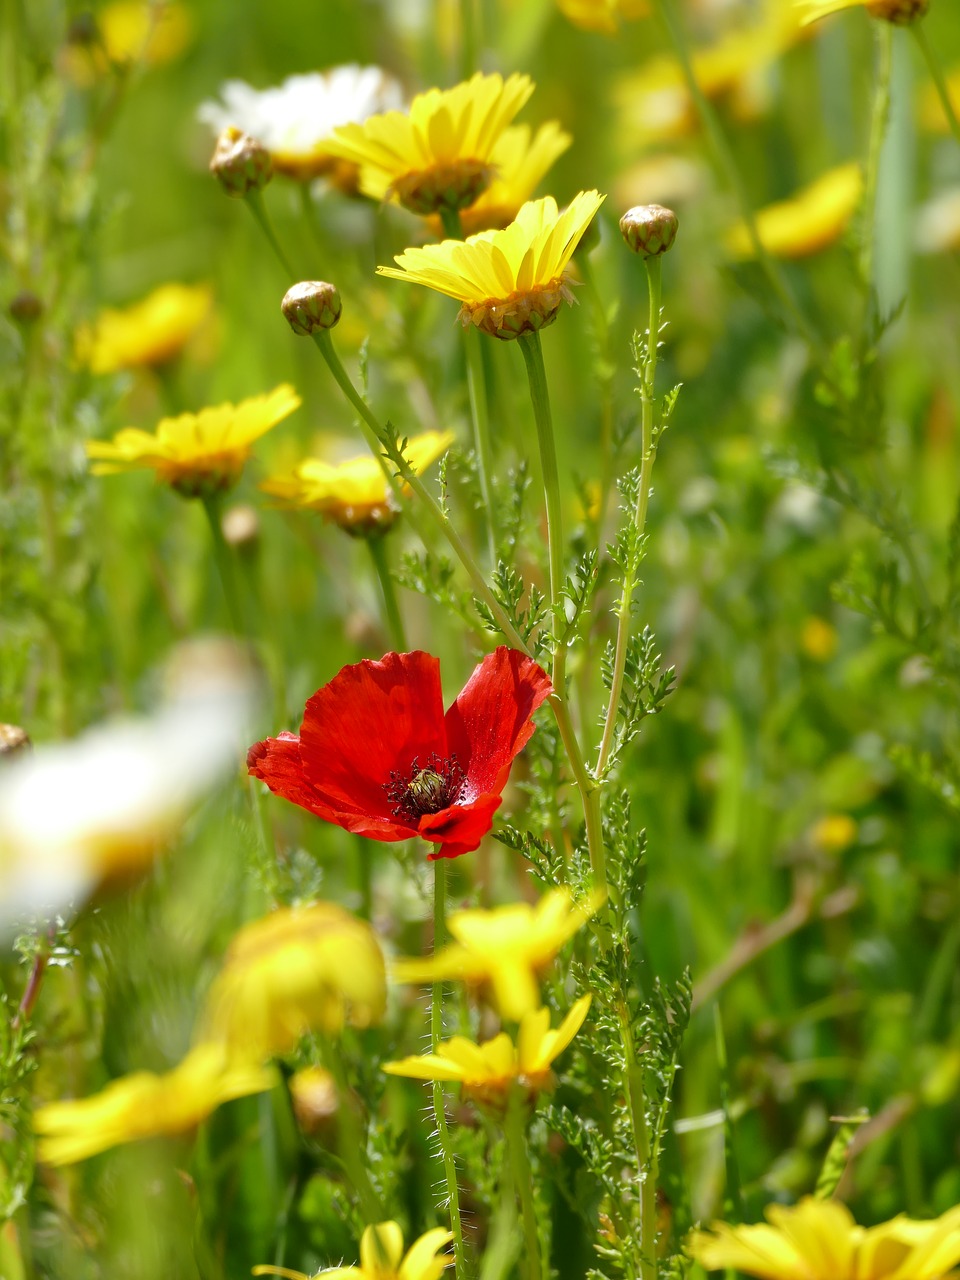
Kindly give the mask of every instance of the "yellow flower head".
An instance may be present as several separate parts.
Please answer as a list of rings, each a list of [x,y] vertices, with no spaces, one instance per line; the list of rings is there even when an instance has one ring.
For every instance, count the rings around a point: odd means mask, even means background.
[[[292,507],[319,511],[349,533],[367,536],[373,531],[387,529],[396,515],[384,471],[377,459],[368,453],[336,464],[317,458],[307,458],[298,465],[292,474],[269,478],[260,486],[265,492],[279,498]],[[403,453],[415,472],[419,473],[436,460],[453,444],[455,437],[452,431],[427,431],[408,440]]]
[[[565,273],[572,254],[605,197],[596,191],[580,192],[561,214],[552,196],[526,203],[513,222],[502,230],[482,232],[463,241],[445,240],[440,244],[408,249],[395,258],[399,268],[377,267],[379,275],[426,285],[461,302],[460,318],[465,327],[471,323],[495,337],[509,340],[540,329],[553,322],[563,301],[574,301]]]
[[[299,407],[301,400],[290,385],[283,384],[270,393],[250,398],[235,405],[229,403],[161,420],[154,435],[139,428],[126,428],[117,433],[112,442],[87,442],[87,455],[94,460],[93,474],[104,475],[139,469],[153,469],[160,480],[169,484],[183,496],[194,497],[230,488],[239,478],[253,442]]]
[[[66,51],[65,72],[78,87],[85,88],[107,73],[111,65],[122,67],[134,62],[154,67],[169,62],[179,56],[187,46],[193,33],[193,21],[187,9],[181,4],[154,0],[115,0],[98,11],[95,18],[96,27],[88,32],[82,29],[73,31],[74,37]]]
[[[502,133],[533,92],[533,83],[526,75],[512,74],[505,82],[499,74],[478,74],[449,90],[432,89],[414,98],[408,112],[391,111],[369,117],[363,124],[348,124],[336,129],[327,146],[328,153],[360,166],[360,190],[376,199],[394,198],[418,215],[461,209],[473,203],[494,177],[493,150]]]
[[[687,1252],[708,1270],[732,1268],[763,1280],[942,1280],[960,1260],[960,1206],[926,1223],[901,1216],[869,1230],[856,1224],[847,1207],[834,1200],[806,1198],[793,1208],[771,1205],[765,1212],[769,1224],[732,1227],[719,1222],[709,1231],[695,1231],[687,1242]]]
[[[529,125],[512,126],[504,131],[493,150],[492,161],[497,175],[475,203],[460,213],[463,232],[468,235],[484,230],[504,227],[514,220],[521,207],[532,197],[534,191],[553,164],[571,146],[572,138],[554,121],[547,121],[533,136]]]
[[[52,1103],[40,1109],[34,1117],[34,1128],[40,1136],[37,1151],[39,1160],[54,1165],[73,1163],[118,1145],[151,1136],[177,1134],[194,1128],[222,1102],[270,1089],[275,1081],[272,1072],[246,1062],[231,1062],[219,1046],[203,1045],[194,1049],[175,1069],[161,1076],[142,1071],[116,1080],[98,1094],[81,1100]]]
[[[409,1057],[397,1062],[385,1064],[383,1070],[389,1074],[424,1080],[457,1081],[462,1084],[464,1095],[492,1110],[503,1111],[515,1086],[522,1090],[528,1103],[535,1101],[537,1093],[551,1090],[555,1082],[550,1065],[569,1045],[583,1023],[591,1002],[591,995],[585,995],[574,1004],[558,1028],[550,1029],[550,1011],[543,1007],[526,1014],[520,1022],[516,1042],[505,1032],[480,1044],[459,1036],[440,1043],[437,1053]]]
[[[569,890],[560,887],[545,894],[534,907],[524,902],[490,910],[474,909],[452,914],[447,925],[456,942],[431,957],[396,961],[393,975],[400,982],[426,982],[440,980],[459,980],[478,987],[489,988],[502,1017],[517,1022],[540,1005],[538,978],[564,945],[599,907],[603,897],[595,894],[578,903],[573,903]]]
[[[396,1222],[390,1221],[366,1227],[360,1240],[360,1265],[325,1269],[317,1276],[328,1277],[348,1277],[352,1280],[439,1280],[450,1260],[446,1254],[440,1252],[452,1239],[452,1233],[442,1228],[432,1229],[418,1238],[404,1256],[402,1230]],[[253,1268],[253,1276],[269,1275],[285,1277],[285,1280],[311,1280],[305,1274],[285,1268],[264,1265]]]
[[[583,29],[612,35],[618,32],[621,20],[631,20],[648,16],[649,6],[646,0],[556,0],[561,11],[574,25]]]
[[[859,165],[854,162],[832,169],[789,199],[769,205],[756,213],[756,225],[762,243],[773,256],[784,258],[801,258],[818,252],[836,242],[842,234],[859,204],[862,196],[862,177]],[[735,258],[752,257],[752,246],[745,226],[741,223],[733,227],[727,236],[726,245],[728,252]]]
[[[164,365],[178,356],[209,315],[213,302],[211,290],[206,286],[192,286],[170,283],[159,287],[141,301],[127,308],[103,310],[91,328],[80,330],[76,343],[78,359],[97,375],[143,366],[154,367]]]
[[[224,1043],[233,1054],[258,1060],[290,1052],[305,1033],[315,1029],[333,1035],[347,1022],[357,1027],[377,1023],[385,1012],[386,990],[383,956],[372,928],[334,904],[321,902],[303,908],[284,908],[246,926],[233,938],[222,969],[210,992],[202,1038]]]
[[[906,25],[923,16],[928,10],[930,0],[794,0],[801,14],[801,21],[805,25],[844,9],[856,7],[865,8],[871,16],[900,25]]]

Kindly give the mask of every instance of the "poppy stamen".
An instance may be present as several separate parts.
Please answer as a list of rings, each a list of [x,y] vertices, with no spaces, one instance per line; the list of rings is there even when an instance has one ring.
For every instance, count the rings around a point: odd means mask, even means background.
[[[456,803],[461,797],[467,776],[455,756],[444,759],[433,752],[424,767],[420,767],[419,758],[415,757],[407,771],[392,771],[388,782],[384,788],[394,807],[394,815],[415,825],[423,815],[436,813]]]

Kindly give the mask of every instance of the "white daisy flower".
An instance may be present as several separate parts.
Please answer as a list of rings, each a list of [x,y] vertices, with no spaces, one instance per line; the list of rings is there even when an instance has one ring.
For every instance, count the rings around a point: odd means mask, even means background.
[[[231,124],[258,140],[271,154],[276,170],[301,181],[324,175],[347,189],[355,189],[355,169],[329,155],[324,145],[334,129],[347,123],[361,123],[371,115],[402,108],[405,98],[398,82],[378,67],[361,67],[352,63],[325,71],[290,76],[279,86],[260,91],[239,80],[228,81],[221,87],[221,101],[202,103],[197,117],[218,133]]]

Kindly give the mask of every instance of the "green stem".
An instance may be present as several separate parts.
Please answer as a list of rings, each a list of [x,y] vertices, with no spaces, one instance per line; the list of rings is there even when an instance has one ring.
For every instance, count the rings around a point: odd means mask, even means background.
[[[287,257],[274,231],[268,216],[261,190],[253,187],[243,198],[263,233],[269,242],[274,253],[291,282],[296,281],[298,277]]]
[[[385,617],[391,643],[396,651],[403,652],[408,649],[404,625],[388,561],[385,541],[386,535],[375,533],[365,538],[379,582],[384,605]]]
[[[652,469],[656,455],[655,414],[655,382],[660,326],[661,282],[661,257],[645,258],[647,274],[649,307],[646,348],[641,381],[641,471],[634,520],[638,543],[641,547],[645,531]],[[632,618],[633,595],[637,584],[637,566],[628,566],[624,576],[617,612],[618,621],[614,663],[609,699],[595,774],[602,783],[614,739],[622,691]]]
[[[547,520],[550,596],[551,611],[556,612],[563,580],[563,534],[559,476],[550,404],[539,332],[521,334],[518,341],[525,362],[537,431],[542,470]]]
[[[446,1117],[442,1082],[436,1079],[431,1087],[437,1133],[442,1155],[449,1203],[449,1208],[454,1247],[455,1280],[464,1280],[465,1272],[464,1246],[456,1169]],[[436,859],[434,866],[434,953],[439,950],[446,938],[445,905],[446,891],[446,859]],[[438,1052],[443,1034],[443,982],[433,982],[431,996],[431,1047],[434,1054]]]
[[[891,24],[879,21],[876,25],[878,45],[878,65],[872,112],[869,146],[866,162],[863,207],[863,230],[860,258],[860,270],[866,292],[867,302],[865,314],[869,319],[872,307],[874,263],[876,244],[876,201],[881,151],[889,114],[891,97],[890,92],[892,68],[893,33]]]
[[[221,523],[221,503],[219,494],[211,494],[200,497],[211,532],[215,560],[223,589],[232,630],[239,637],[246,637],[246,631],[232,555],[223,535]]]
[[[929,42],[922,21],[916,21],[911,24],[911,30],[924,58],[942,105],[951,131],[956,141],[960,144],[960,121],[952,103],[948,85],[938,60]]]
[[[576,259],[591,303],[596,347],[595,370],[599,393],[600,441],[600,466],[597,526],[602,541],[613,478],[613,410],[612,377],[613,363],[610,350],[610,330],[603,298],[597,285],[589,255],[584,253]]]
[[[475,7],[476,0],[460,0],[462,38],[461,61],[461,75],[464,80],[469,79],[476,69],[477,59],[477,19]]]
[[[299,184],[301,209],[310,234],[316,245],[321,258],[326,256],[326,246],[318,228],[314,202],[310,192],[310,183],[302,180]]]
[[[618,1012],[626,1071],[626,1096],[639,1182],[637,1207],[639,1220],[640,1280],[657,1280],[658,1271],[656,1250],[657,1234],[656,1175],[651,1153],[642,1067],[637,1063],[630,1019],[626,1004],[621,1004]]]
[[[485,511],[486,532],[491,566],[497,563],[495,515],[491,477],[493,470],[488,404],[481,341],[481,336],[471,330],[464,333],[464,343],[466,355],[468,391],[480,485]],[[452,239],[463,239],[462,223],[458,209],[442,208],[441,215],[445,236]]]
[[[654,0],[655,7],[678,61],[689,92],[705,130],[715,167],[736,197],[753,252],[769,283],[784,309],[790,316],[797,330],[818,353],[824,355],[819,337],[793,297],[781,268],[768,251],[760,238],[754,213],[731,146],[719,123],[716,113],[699,86],[682,31],[670,10],[670,0]]]
[[[382,1207],[362,1157],[367,1148],[366,1135],[362,1132],[354,1107],[339,1043],[333,1039],[325,1039],[323,1057],[336,1085],[339,1102],[337,1114],[340,1158],[359,1198],[365,1219],[369,1223],[376,1223],[382,1220]]]
[[[539,1234],[533,1191],[533,1177],[527,1149],[527,1138],[523,1110],[524,1100],[515,1092],[510,1098],[505,1121],[505,1136],[517,1195],[521,1208],[524,1232],[525,1256],[524,1262],[528,1280],[548,1280],[541,1256]]]

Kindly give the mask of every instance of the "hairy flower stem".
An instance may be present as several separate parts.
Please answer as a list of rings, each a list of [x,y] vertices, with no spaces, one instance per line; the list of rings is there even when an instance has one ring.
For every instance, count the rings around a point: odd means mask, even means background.
[[[382,593],[386,623],[391,644],[396,651],[403,652],[407,650],[406,633],[386,552],[385,535],[375,534],[365,538]]]
[[[202,495],[201,500],[211,532],[214,554],[225,597],[228,615],[232,629],[236,636],[246,640],[247,634],[234,565],[230,550],[224,538],[221,522],[221,503],[219,494]]]
[[[560,596],[563,583],[563,534],[559,476],[550,404],[539,333],[523,334],[518,340],[526,367],[537,430],[547,516],[550,601],[553,628],[559,629]],[[598,797],[593,797],[597,784],[587,771],[570,715],[566,691],[566,645],[559,637],[554,650],[551,677],[555,692],[550,700],[568,759],[583,805],[590,858],[596,888],[607,891],[605,856]]]
[[[521,1208],[524,1232],[524,1262],[527,1280],[547,1280],[541,1256],[539,1235],[533,1191],[533,1176],[527,1148],[527,1138],[522,1099],[515,1095],[510,1099],[504,1123],[505,1135],[516,1192]]]
[[[287,257],[274,231],[268,216],[262,193],[259,189],[253,188],[242,197],[269,243],[274,253],[286,274],[291,281],[295,281],[298,277]]]
[[[860,272],[866,294],[864,342],[869,329],[869,320],[872,309],[874,264],[876,244],[876,202],[881,151],[890,111],[893,39],[893,28],[888,22],[875,23],[878,45],[878,62],[872,112],[869,146],[865,167],[863,210],[863,225],[860,256]]]
[[[448,1196],[451,1227],[453,1233],[455,1280],[463,1280],[466,1274],[463,1236],[456,1169],[445,1112],[443,1082],[435,1079],[432,1086],[433,1105],[438,1139],[441,1150]],[[434,862],[434,953],[442,947],[446,938],[445,906],[447,861],[441,858]],[[442,1014],[443,986],[442,980],[432,983],[431,1000],[431,1049],[434,1054],[438,1053],[443,1034],[443,1018]]]
[[[493,469],[488,406],[481,335],[470,331],[464,331],[464,344],[466,356],[468,390],[480,486],[484,505],[488,550],[491,566],[497,563],[495,510],[491,480]],[[441,215],[445,236],[454,239],[463,240],[462,224],[459,211],[454,209],[442,209]]]
[[[657,1280],[658,1270],[656,1254],[657,1220],[655,1159],[651,1159],[650,1135],[648,1125],[642,1067],[637,1063],[630,1017],[626,1005],[621,1003],[618,1012],[621,1031],[621,1040],[626,1070],[625,1092],[640,1182],[637,1202],[640,1232],[639,1280]]]
[[[657,256],[644,259],[647,273],[649,307],[646,347],[641,376],[641,470],[634,517],[638,546],[642,548],[646,522],[652,470],[657,450],[655,415],[655,381],[661,313],[661,258]],[[621,698],[632,619],[633,598],[636,587],[640,550],[637,564],[628,565],[624,575],[617,611],[617,633],[613,672],[604,728],[595,773],[602,784],[614,738]]]
[[[951,131],[956,142],[960,145],[960,120],[951,100],[949,89],[941,67],[935,53],[928,40],[922,21],[914,21],[909,27],[925,60],[929,72],[942,105]]]
[[[699,86],[682,31],[671,10],[671,0],[654,0],[655,9],[678,61],[690,95],[702,122],[715,167],[736,197],[753,252],[771,287],[797,330],[822,359],[826,355],[820,338],[794,298],[781,268],[765,247],[759,235],[755,216],[732,149],[712,106]]]

